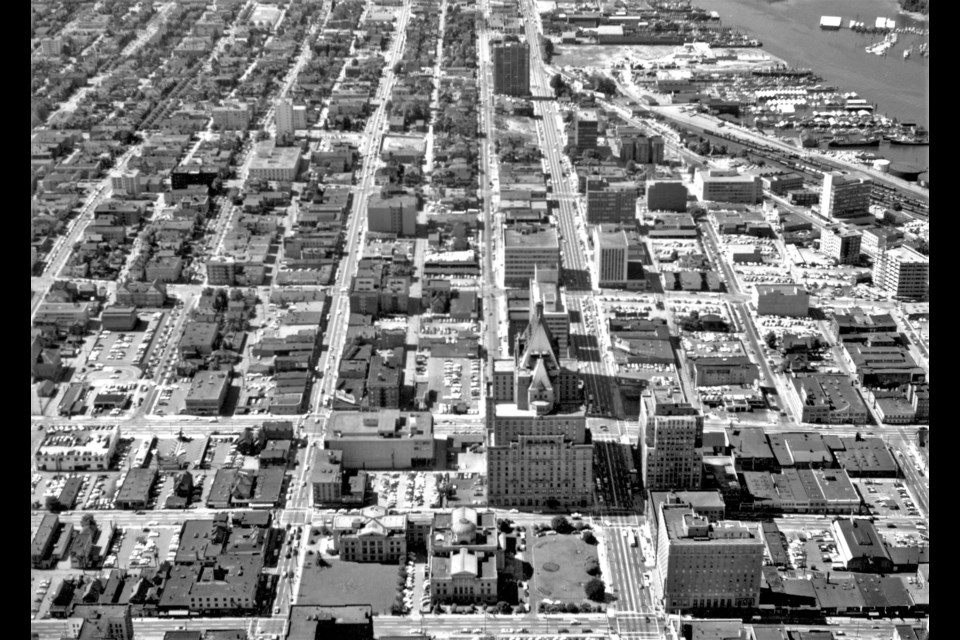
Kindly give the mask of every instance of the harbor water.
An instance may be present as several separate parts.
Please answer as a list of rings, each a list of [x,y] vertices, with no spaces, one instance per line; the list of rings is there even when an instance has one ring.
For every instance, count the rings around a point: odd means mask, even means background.
[[[827,82],[841,90],[852,91],[876,106],[878,113],[929,127],[928,93],[929,83],[929,60],[915,53],[905,60],[902,52],[909,47],[917,48],[926,38],[909,34],[901,34],[896,45],[883,56],[866,53],[865,48],[884,39],[882,34],[860,34],[845,28],[838,31],[820,30],[820,16],[842,16],[844,28],[853,19],[872,25],[878,16],[894,19],[898,27],[916,26],[926,28],[928,24],[900,14],[895,0],[849,0],[839,3],[829,0],[694,0],[693,4],[708,10],[717,11],[723,24],[741,30],[762,41],[763,49],[794,66],[812,69]],[[895,162],[908,162],[925,167],[929,165],[929,146],[894,146],[884,143],[880,147],[869,150]]]

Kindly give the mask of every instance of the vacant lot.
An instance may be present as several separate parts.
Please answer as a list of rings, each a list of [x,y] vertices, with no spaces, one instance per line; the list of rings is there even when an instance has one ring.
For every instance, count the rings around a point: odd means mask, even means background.
[[[321,568],[316,566],[316,555],[308,555],[297,604],[327,605],[370,604],[376,614],[387,614],[397,595],[398,564],[392,563],[385,564],[345,562],[335,558],[326,557],[325,561],[329,566]]]
[[[585,566],[587,557],[597,557],[597,547],[586,544],[576,535],[557,535],[534,539],[532,562],[534,574],[533,578],[538,600],[545,598],[567,602],[579,602],[587,600],[582,586],[592,578],[586,573]]]

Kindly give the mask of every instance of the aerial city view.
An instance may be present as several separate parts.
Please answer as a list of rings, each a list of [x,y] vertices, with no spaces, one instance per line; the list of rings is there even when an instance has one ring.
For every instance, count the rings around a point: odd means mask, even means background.
[[[588,640],[929,640],[929,20],[926,0],[31,0],[31,634],[41,640]]]

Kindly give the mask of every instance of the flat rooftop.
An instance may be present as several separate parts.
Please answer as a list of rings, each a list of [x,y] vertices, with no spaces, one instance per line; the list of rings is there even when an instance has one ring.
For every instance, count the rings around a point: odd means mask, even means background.
[[[552,227],[539,227],[534,229],[525,230],[513,229],[506,229],[504,232],[504,244],[505,248],[518,248],[522,249],[529,248],[554,249],[559,250],[559,242],[556,228]]]

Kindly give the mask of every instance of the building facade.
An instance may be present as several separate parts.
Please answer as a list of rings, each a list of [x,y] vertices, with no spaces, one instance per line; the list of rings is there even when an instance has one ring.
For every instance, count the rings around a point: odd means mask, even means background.
[[[697,169],[694,180],[694,186],[698,196],[701,201],[753,204],[760,202],[762,195],[762,185],[760,176],[739,173],[735,170],[705,170]]]
[[[871,183],[865,179],[838,172],[831,172],[824,175],[822,184],[820,202],[820,211],[822,216],[829,219],[835,219],[852,218],[867,215],[870,202]]]
[[[844,226],[837,227],[825,227],[821,230],[820,243],[820,251],[827,256],[835,260],[842,265],[856,265],[859,261],[859,257],[861,250],[861,233],[851,228]]]
[[[629,242],[626,232],[622,229],[612,230],[605,230],[598,226],[593,228],[594,242],[594,258],[596,266],[595,272],[598,279],[596,285],[599,289],[608,286],[615,286],[626,281],[628,274],[628,264]]]
[[[605,181],[588,179],[586,187],[586,216],[588,224],[617,223],[629,222],[636,219],[636,206],[638,198],[638,191],[635,184],[631,183],[615,184],[609,184]]]
[[[359,515],[339,515],[333,518],[333,537],[334,547],[339,553],[341,559],[350,562],[376,562],[381,563],[396,562],[401,558],[405,558],[407,551],[407,516],[403,514],[388,515],[385,508],[377,506],[363,508]]]
[[[895,298],[918,299],[924,299],[928,297],[929,291],[929,258],[909,247],[899,247],[881,252],[876,256],[873,272],[873,283]]]
[[[772,315],[794,317],[805,317],[809,315],[809,295],[804,288],[798,285],[755,285],[754,304],[758,315]]]
[[[653,180],[646,183],[646,206],[648,211],[662,211],[685,212],[687,205],[688,191],[681,181],[669,181]]]
[[[599,123],[596,111],[588,110],[577,112],[574,118],[573,139],[574,144],[577,150],[581,152],[588,149],[596,149],[599,132]]]
[[[640,411],[642,476],[645,490],[652,491],[681,490],[697,490],[701,487],[704,415],[698,410],[683,400],[682,393],[677,389],[655,388],[642,394]]]
[[[759,603],[762,570],[765,546],[758,524],[733,521],[710,522],[708,518],[697,514],[690,508],[662,505],[660,517],[657,550],[657,569],[662,586],[664,609],[669,613],[675,613],[713,609],[755,608]]]
[[[546,228],[523,226],[512,228],[506,228],[503,232],[504,264],[504,280],[506,286],[527,287],[537,268],[560,269],[560,245],[556,229],[551,226]]]
[[[494,85],[494,93],[513,96],[526,96],[530,94],[530,64],[529,45],[525,42],[512,41],[494,44],[492,50]]]

